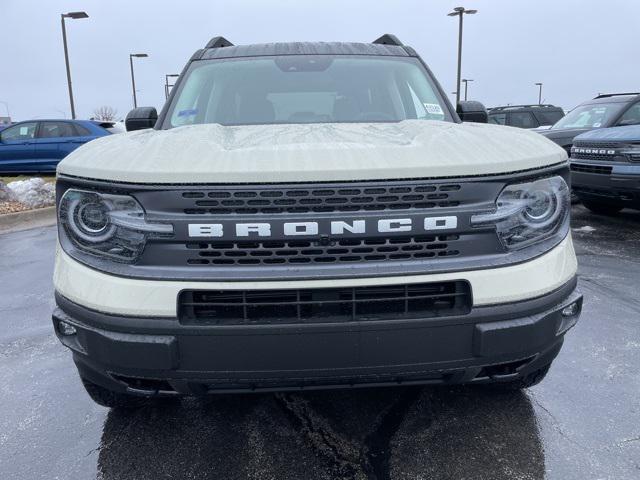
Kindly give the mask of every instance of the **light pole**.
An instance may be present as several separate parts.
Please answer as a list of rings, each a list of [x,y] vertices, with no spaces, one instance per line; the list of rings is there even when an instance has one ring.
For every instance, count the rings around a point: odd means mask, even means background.
[[[170,85],[169,80],[169,78],[175,78],[179,77],[179,74],[166,74],[165,77],[165,95],[166,99],[168,99],[170,91],[169,90],[171,86],[172,88],[175,84],[174,85]]]
[[[465,87],[464,100],[467,101],[468,85],[469,82],[473,82],[475,80],[471,79],[462,79],[462,81],[465,85]]]
[[[456,97],[456,103],[460,102],[461,67],[462,47],[463,25],[463,14],[476,14],[478,10],[472,9],[466,9],[463,7],[457,7],[452,10],[447,16],[459,16],[459,27],[458,50],[457,79],[456,90],[457,90]]]
[[[148,57],[148,54],[144,53],[139,53],[135,54],[129,54],[130,60],[131,78],[132,82],[133,96],[133,100],[134,108],[137,108],[137,101],[136,92],[135,79],[133,65],[133,58],[135,57],[140,58],[144,58]]]
[[[542,89],[543,83],[539,82],[536,82],[535,85],[537,85],[539,88],[539,95],[538,104],[541,105],[542,103]]]
[[[68,52],[65,21],[66,18],[77,19],[83,19],[88,18],[88,14],[83,11],[79,12],[70,12],[65,14],[61,14],[61,22],[63,41],[68,86],[71,114],[72,119],[76,118],[75,112],[75,108],[72,89],[72,85]]]

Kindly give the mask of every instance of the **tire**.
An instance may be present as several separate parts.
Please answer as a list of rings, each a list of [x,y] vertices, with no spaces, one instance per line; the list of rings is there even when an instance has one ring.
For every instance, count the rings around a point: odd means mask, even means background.
[[[551,366],[551,363],[541,368],[530,373],[525,376],[511,381],[487,384],[485,385],[493,390],[508,392],[514,392],[537,385],[545,378]]]
[[[83,378],[81,378],[83,386],[93,401],[99,405],[109,408],[115,408],[128,409],[140,407],[146,403],[147,398],[113,391],[93,383]]]
[[[611,216],[615,215],[621,211],[624,207],[613,205],[600,203],[591,201],[583,200],[582,202],[585,207],[592,212],[596,214],[603,215]]]

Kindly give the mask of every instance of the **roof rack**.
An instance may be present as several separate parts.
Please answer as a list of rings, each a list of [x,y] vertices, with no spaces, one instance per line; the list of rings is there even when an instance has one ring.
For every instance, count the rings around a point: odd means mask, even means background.
[[[600,93],[594,98],[596,99],[600,98],[604,98],[616,96],[625,96],[640,95],[640,93],[638,92],[628,92],[626,93],[608,93],[600,94]]]
[[[525,104],[521,105],[512,105],[493,107],[487,110],[497,111],[500,110],[514,109],[517,108],[560,108],[555,105],[549,104]]]
[[[225,38],[221,36],[218,36],[214,37],[207,43],[205,47],[206,49],[215,48],[220,48],[234,46],[234,44],[229,41]]]
[[[403,44],[395,35],[391,34],[385,34],[380,37],[372,42],[374,44],[388,45],[399,46],[404,46]]]

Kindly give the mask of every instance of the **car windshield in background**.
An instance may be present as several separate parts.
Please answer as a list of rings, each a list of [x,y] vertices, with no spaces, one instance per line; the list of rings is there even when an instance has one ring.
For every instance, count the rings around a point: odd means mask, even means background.
[[[603,103],[582,105],[577,107],[553,125],[552,129],[587,128],[598,128],[607,126],[613,117],[617,115],[626,104],[617,102],[619,103]]]
[[[286,56],[237,58],[195,62],[191,65],[172,102],[163,128],[197,124],[216,123],[224,125],[274,124],[347,122],[352,123],[377,122],[396,122],[408,119],[453,121],[434,84],[418,59],[399,57],[309,55],[288,55]]]

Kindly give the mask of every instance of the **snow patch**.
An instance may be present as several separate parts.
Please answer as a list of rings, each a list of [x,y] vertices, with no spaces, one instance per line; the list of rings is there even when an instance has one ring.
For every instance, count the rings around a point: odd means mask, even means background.
[[[52,183],[47,183],[41,178],[33,178],[25,180],[13,181],[6,185],[13,196],[13,201],[16,201],[30,208],[39,208],[54,205],[55,201],[55,185]],[[0,188],[0,201],[3,201],[2,194]]]
[[[0,202],[12,202],[16,201],[16,197],[15,194],[4,182],[0,181]]]

